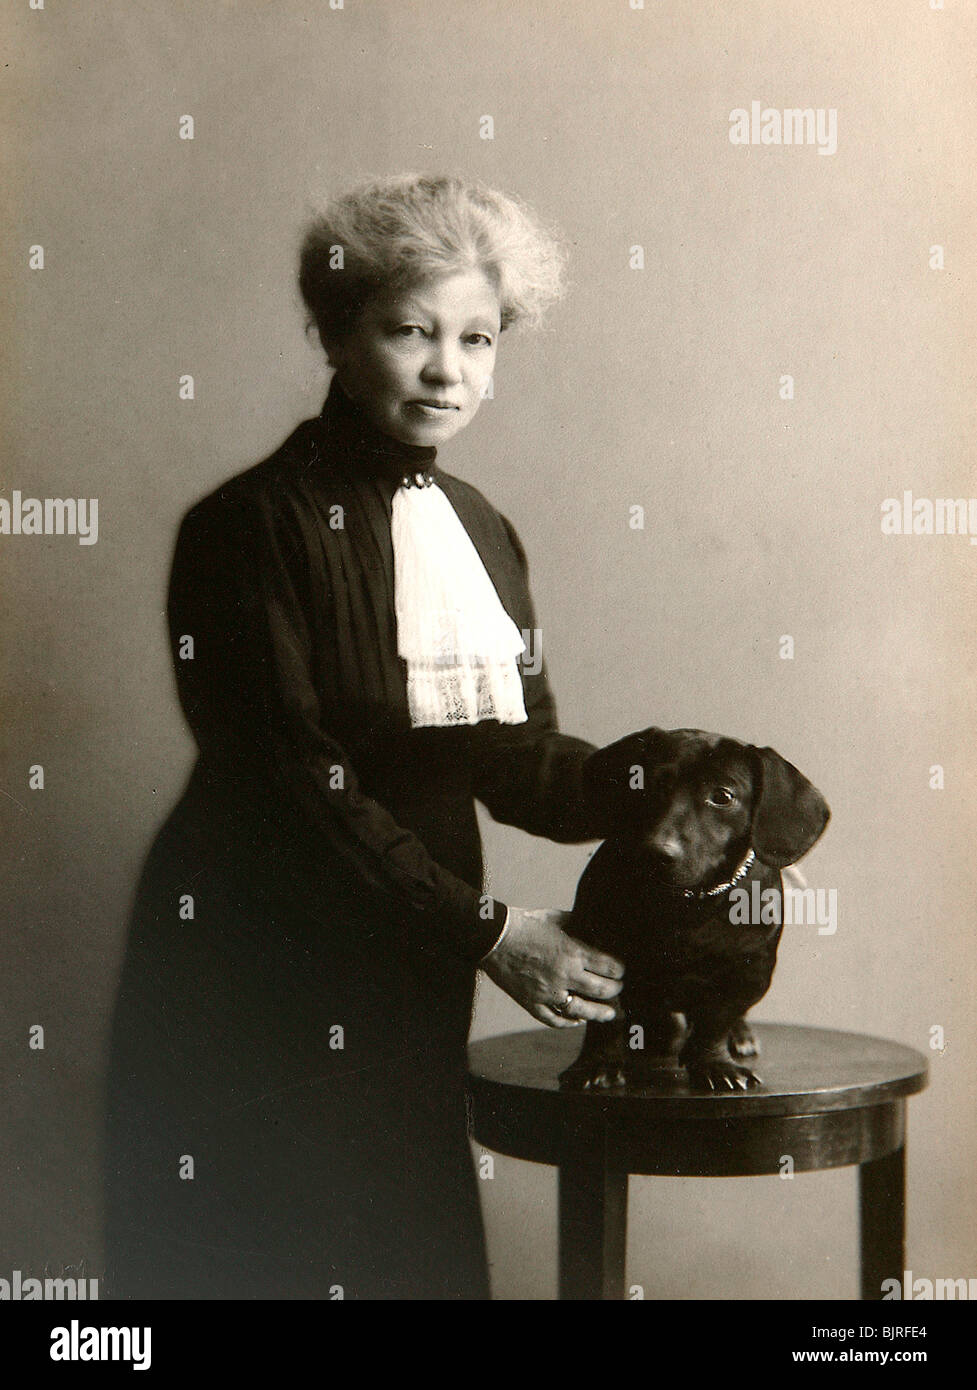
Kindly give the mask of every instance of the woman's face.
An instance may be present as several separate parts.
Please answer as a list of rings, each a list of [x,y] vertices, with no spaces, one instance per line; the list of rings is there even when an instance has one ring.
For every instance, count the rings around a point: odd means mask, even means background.
[[[383,292],[372,298],[360,313],[352,330],[342,340],[325,344],[342,389],[362,408],[377,428],[405,444],[440,446],[474,418],[494,367],[500,323],[500,301],[495,286],[481,270],[472,270],[429,277],[406,289]]]

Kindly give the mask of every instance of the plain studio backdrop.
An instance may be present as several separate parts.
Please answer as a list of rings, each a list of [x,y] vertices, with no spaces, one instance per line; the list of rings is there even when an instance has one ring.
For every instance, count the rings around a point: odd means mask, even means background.
[[[974,607],[977,552],[963,536],[884,536],[879,511],[885,497],[961,497],[972,493],[974,242],[965,144],[974,127],[972,26],[954,0],[936,11],[924,0],[631,4],[626,0],[373,0],[212,3],[116,0],[6,7],[3,281],[7,306],[0,495],[99,498],[99,541],[3,535],[2,858],[3,1273],[100,1262],[97,1105],[105,1032],[135,879],[153,833],[184,785],[193,751],[175,699],[164,621],[165,586],[178,519],[195,499],[271,451],[326,395],[325,361],[305,330],[294,275],[302,225],[317,200],[368,176],[408,170],[461,172],[520,195],[564,230],[572,251],[570,292],[539,335],[503,335],[492,398],[438,461],[477,486],[514,522],[528,550],[544,650],[564,729],[600,744],[644,725],[704,727],[777,748],[826,792],[834,819],[804,866],[810,884],[838,890],[838,931],[786,928],[773,985],[757,1017],[874,1033],[917,1047],[931,1058],[931,1088],[910,1104],[908,1265],[927,1278],[977,1275],[974,1234]],[[628,1278],[651,1298],[852,1298],[857,1291],[854,1173],[841,1169],[792,1179],[633,1179]],[[499,1157],[483,1191],[496,1297],[555,1296],[555,1171]],[[568,906],[592,846],[558,847],[484,820],[490,889],[521,906]],[[837,111],[837,149],[731,144],[729,112],[752,105]],[[482,980],[474,1036],[536,1026],[513,1002]],[[28,768],[41,764],[45,789],[29,789]],[[44,270],[28,269],[32,245],[44,246]],[[182,375],[194,376],[194,400],[179,399]],[[45,1028],[44,1050],[27,1047],[35,1024]]]

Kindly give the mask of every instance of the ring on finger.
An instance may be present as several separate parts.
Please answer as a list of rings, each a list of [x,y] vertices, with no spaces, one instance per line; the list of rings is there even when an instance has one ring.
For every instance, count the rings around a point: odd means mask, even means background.
[[[566,991],[562,1000],[559,1001],[551,1006],[554,1012],[564,1017],[569,1016],[569,1011],[575,998],[574,994],[570,991]]]

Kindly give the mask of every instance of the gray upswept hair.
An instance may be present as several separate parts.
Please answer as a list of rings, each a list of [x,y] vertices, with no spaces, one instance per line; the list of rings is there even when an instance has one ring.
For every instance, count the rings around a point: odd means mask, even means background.
[[[558,234],[547,227],[517,198],[458,177],[403,174],[380,179],[356,188],[334,199],[309,223],[300,253],[299,288],[322,340],[341,340],[372,295],[381,290],[404,288],[432,275],[480,269],[496,284],[500,299],[501,327],[538,324],[546,308],[563,294],[566,254]],[[336,247],[342,248],[342,269],[336,268]]]

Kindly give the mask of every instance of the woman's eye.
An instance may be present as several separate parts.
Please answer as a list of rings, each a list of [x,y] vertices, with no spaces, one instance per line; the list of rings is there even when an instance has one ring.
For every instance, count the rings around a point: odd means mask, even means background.
[[[468,336],[467,342],[480,346],[491,346],[492,340],[487,334],[479,333],[475,333]]]
[[[404,324],[399,326],[394,330],[396,335],[405,337],[424,332],[420,325],[412,324]]]
[[[729,788],[719,787],[711,790],[707,798],[709,804],[725,807],[731,805],[735,799],[734,793]]]

